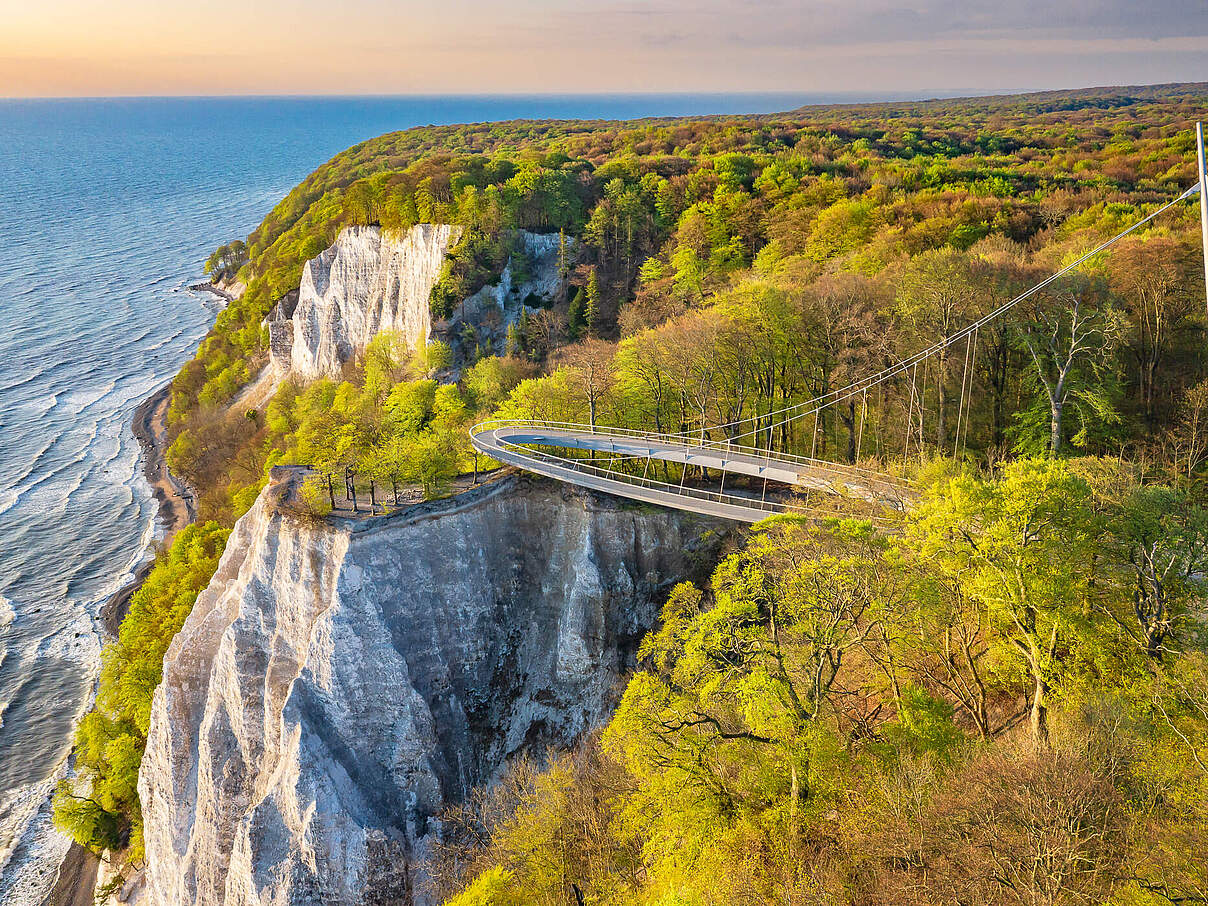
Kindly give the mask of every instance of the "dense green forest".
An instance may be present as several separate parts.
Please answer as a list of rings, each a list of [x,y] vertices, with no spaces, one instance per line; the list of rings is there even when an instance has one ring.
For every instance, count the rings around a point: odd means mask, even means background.
[[[429,867],[439,893],[458,903],[1208,903],[1202,846],[1208,839],[1208,652],[1202,627],[1208,523],[1202,508],[1208,445],[1208,343],[1197,209],[1185,203],[947,352],[806,424],[775,425],[767,413],[818,396],[906,357],[967,324],[1177,195],[1196,179],[1191,124],[1208,113],[1208,87],[1191,84],[905,104],[812,108],[778,116],[601,123],[522,122],[408,130],[365,142],[331,159],[288,195],[249,238],[220,248],[206,265],[214,277],[248,284],[173,383],[170,464],[196,487],[212,540],[252,503],[272,465],[303,461],[317,468],[307,494],[316,511],[369,500],[390,507],[405,484],[433,497],[471,463],[465,428],[485,415],[551,418],[683,432],[748,418],[745,442],[887,469],[915,480],[920,502],[892,520],[773,518],[736,543],[706,588],[676,587],[612,722],[574,752],[516,765],[505,781],[446,816],[447,839]],[[562,286],[553,304],[527,313],[502,350],[451,372],[443,343],[412,351],[385,334],[337,381],[282,385],[263,412],[229,404],[267,361],[264,315],[346,224],[376,224],[393,231],[429,221],[466,227],[430,302],[437,320],[516,255],[516,230],[563,234]],[[91,846],[137,845],[138,718],[159,675],[110,654],[97,714],[79,732],[83,779],[60,793],[60,823]],[[153,632],[160,655],[207,576],[201,560],[174,585],[173,618],[131,610],[132,633]]]
[[[541,771],[519,763],[504,782],[449,815],[455,833],[436,860],[438,884],[458,904],[642,903],[1202,903],[1208,884],[1204,858],[1208,682],[1201,609],[1208,552],[1208,514],[1174,488],[1138,484],[1135,468],[1114,459],[1019,459],[990,477],[949,465],[930,477],[921,503],[888,533],[856,519],[815,525],[794,516],[769,519],[717,567],[709,587],[677,586],[640,653],[643,669],[630,681],[619,710],[603,731]]]

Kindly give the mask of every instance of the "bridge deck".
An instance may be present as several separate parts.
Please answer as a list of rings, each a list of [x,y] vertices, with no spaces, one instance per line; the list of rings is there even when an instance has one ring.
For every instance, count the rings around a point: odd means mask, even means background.
[[[898,509],[906,492],[901,484],[867,471],[796,457],[788,457],[711,442],[696,444],[685,442],[683,438],[572,425],[545,425],[534,422],[495,422],[476,426],[471,433],[472,444],[481,452],[502,462],[562,481],[623,497],[739,521],[754,522],[776,513],[810,510],[774,499],[733,491],[708,491],[618,473],[586,460],[563,458],[536,448],[548,447],[593,451],[615,457],[661,461],[700,467],[762,479],[779,484],[855,498]]]

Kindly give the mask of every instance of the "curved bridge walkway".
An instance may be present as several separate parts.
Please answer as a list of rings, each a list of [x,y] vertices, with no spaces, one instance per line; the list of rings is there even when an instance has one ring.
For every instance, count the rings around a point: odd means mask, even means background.
[[[497,460],[537,474],[622,497],[739,521],[754,522],[778,513],[795,512],[810,515],[839,515],[836,497],[864,501],[881,508],[902,509],[912,494],[908,483],[862,469],[707,440],[695,443],[680,435],[665,435],[568,423],[532,421],[488,421],[475,426],[469,433],[476,450]],[[717,490],[652,479],[650,465],[655,461],[706,468],[723,476]],[[725,475],[740,475],[763,480],[758,491],[725,489]],[[781,487],[788,486],[805,493],[805,498],[782,500]],[[558,456],[550,449],[579,450],[579,457]],[[634,473],[621,471],[615,467],[619,461],[634,465]],[[586,458],[583,453],[600,455],[597,459]]]
[[[927,373],[924,369],[921,393],[916,395],[918,372],[933,357],[963,341],[965,353],[953,454],[958,455],[962,442],[962,416],[967,437],[969,417],[965,404],[966,391],[972,387],[979,330],[1061,277],[1198,192],[1201,198],[1206,277],[1208,282],[1208,205],[1203,189],[1208,185],[1201,142],[1197,183],[1069,263],[1045,279],[954,332],[898,362],[817,397],[773,411],[703,428],[700,438],[546,421],[488,421],[475,426],[470,433],[474,448],[498,461],[558,480],[636,500],[749,523],[776,513],[797,512],[812,516],[843,515],[864,502],[875,517],[886,509],[901,510],[914,495],[909,482],[859,468],[762,450],[732,442],[764,432],[770,437],[774,428],[813,417],[816,442],[821,410],[846,402],[851,406],[859,399],[861,411],[860,439],[867,414],[867,392],[888,381],[900,382],[906,407],[904,456],[908,454],[917,416],[918,448],[922,451]],[[685,479],[693,465],[720,474],[717,490],[651,478],[653,461],[678,464]],[[726,475],[744,475],[746,488],[725,490]],[[733,439],[721,442],[706,439],[706,429]],[[787,499],[782,495],[785,486],[796,492]],[[575,451],[571,456],[559,455],[552,450]],[[768,483],[777,485],[769,497]]]

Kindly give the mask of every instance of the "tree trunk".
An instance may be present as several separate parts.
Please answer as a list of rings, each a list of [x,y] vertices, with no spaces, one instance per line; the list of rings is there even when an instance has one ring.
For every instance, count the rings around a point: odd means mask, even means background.
[[[327,486],[331,508],[334,511],[336,507],[335,502],[333,484],[331,474],[326,475],[327,481]]]
[[[1035,685],[1031,705],[1030,722],[1034,744],[1039,749],[1047,749],[1049,745],[1049,733],[1047,719],[1047,684],[1038,674],[1035,678]]]
[[[1062,441],[1062,435],[1063,403],[1056,402],[1051,405],[1051,428],[1049,448],[1049,458],[1055,458],[1059,455]]]
[[[848,414],[844,419],[848,434],[848,440],[847,461],[853,465],[857,460],[857,419],[855,397],[849,397],[848,404]]]

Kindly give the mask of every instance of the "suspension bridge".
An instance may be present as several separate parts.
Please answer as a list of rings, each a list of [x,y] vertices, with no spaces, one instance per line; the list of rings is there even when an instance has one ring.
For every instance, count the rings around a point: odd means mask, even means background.
[[[698,427],[687,433],[658,433],[615,427],[536,420],[490,420],[474,426],[469,433],[474,449],[498,461],[539,475],[624,498],[744,522],[754,522],[778,513],[798,513],[811,516],[840,515],[862,505],[870,513],[905,509],[916,494],[910,481],[888,473],[817,459],[819,425],[823,411],[843,403],[859,411],[856,459],[861,460],[869,392],[892,380],[902,382],[906,408],[904,447],[908,455],[912,442],[922,448],[926,382],[917,378],[928,361],[952,350],[963,359],[960,394],[952,441],[952,454],[959,454],[968,432],[969,413],[966,400],[976,366],[978,333],[1005,313],[1198,192],[1205,259],[1205,286],[1208,293],[1208,197],[1202,124],[1196,124],[1199,180],[1185,191],[1036,284],[977,319],[910,356],[817,397],[744,418]],[[808,424],[813,421],[811,456],[796,456],[771,449],[775,429],[792,424]],[[695,468],[705,480],[688,483],[688,474]]]

